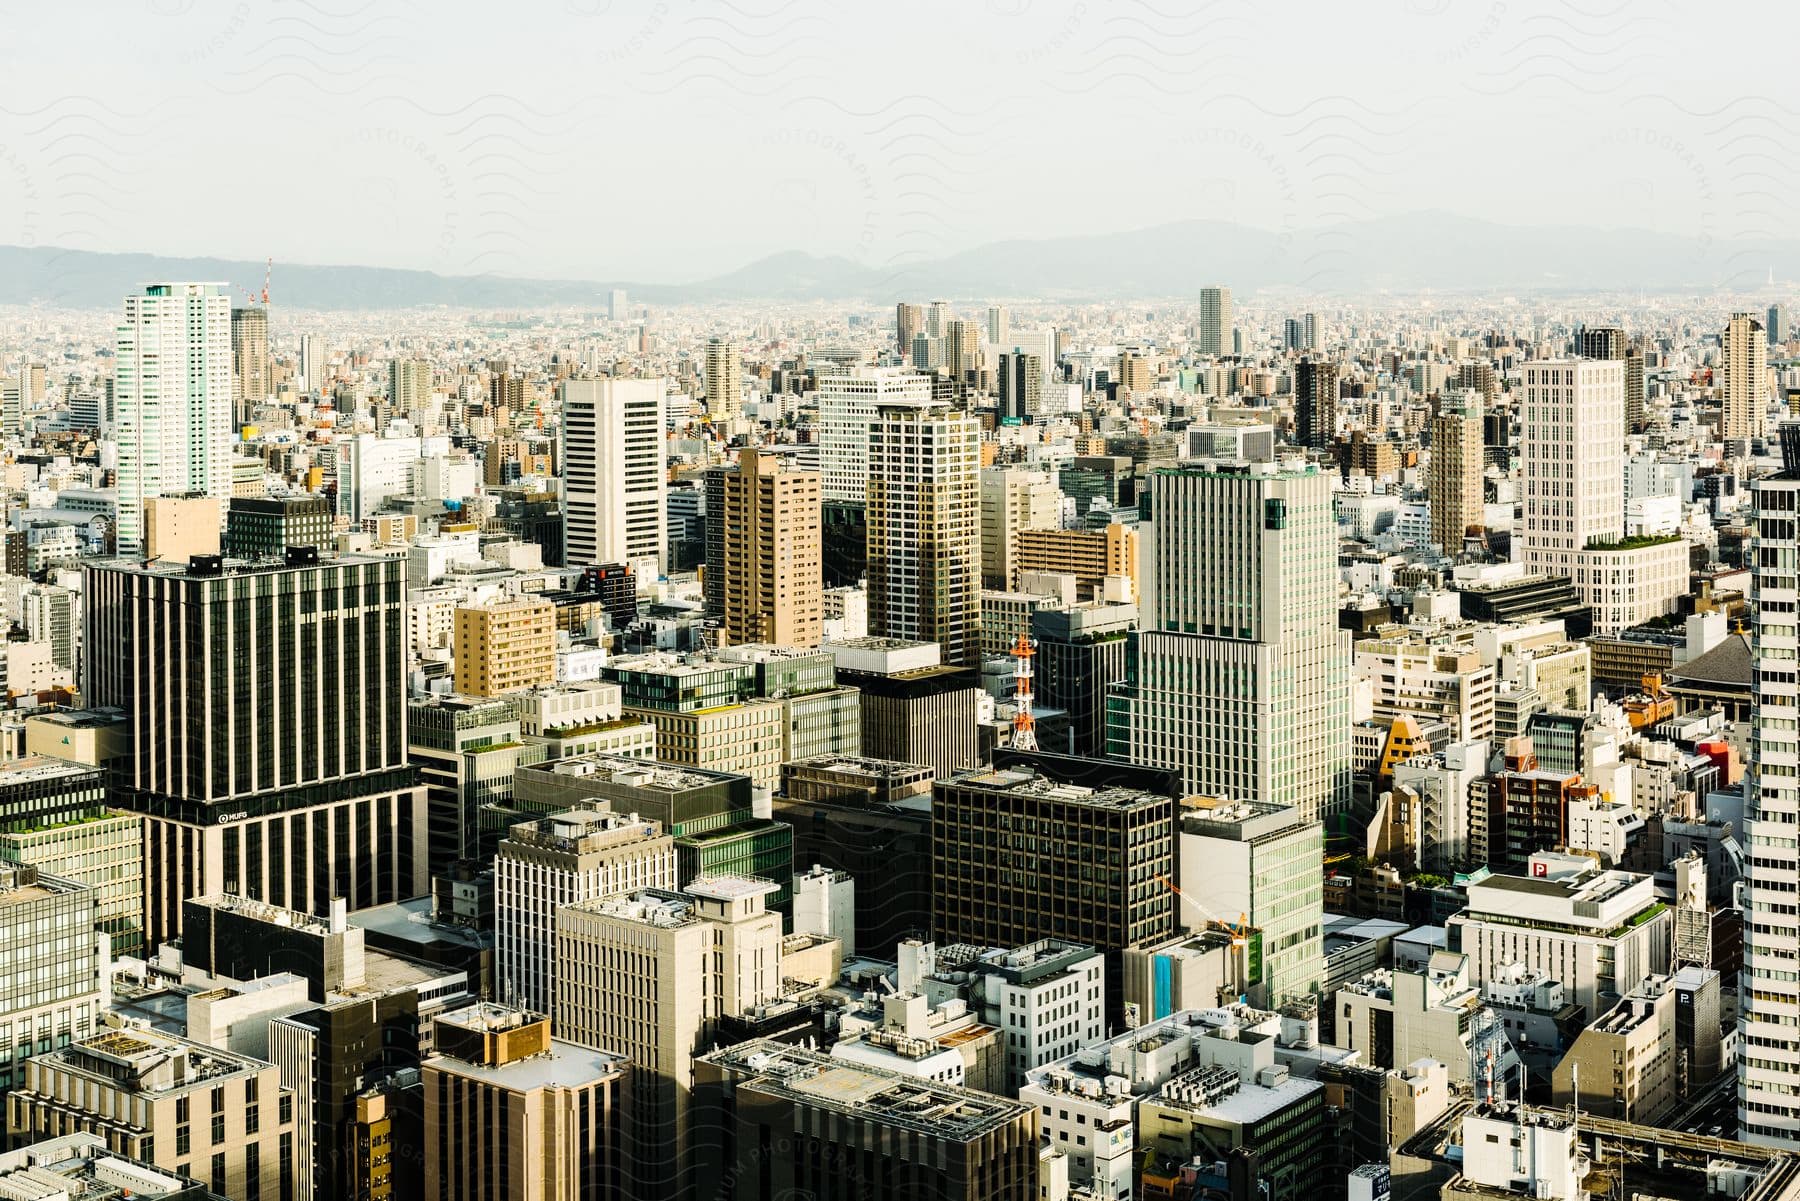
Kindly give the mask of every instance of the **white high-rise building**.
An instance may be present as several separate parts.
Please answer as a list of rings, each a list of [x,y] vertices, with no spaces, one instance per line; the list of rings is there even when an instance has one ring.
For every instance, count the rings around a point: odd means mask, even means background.
[[[1721,339],[1721,358],[1723,391],[1721,437],[1727,441],[1756,438],[1763,435],[1767,404],[1766,364],[1767,338],[1763,327],[1750,313],[1735,313],[1729,321]]]
[[[926,310],[926,332],[932,340],[940,340],[945,336],[947,323],[952,317],[949,302],[943,300],[933,300]]]
[[[356,525],[375,514],[389,498],[411,493],[415,469],[427,453],[445,454],[449,446],[447,438],[386,437],[365,433],[341,439],[335,444],[337,459],[337,509]]]
[[[494,858],[495,918],[495,971],[498,994],[506,1003],[548,1013],[554,996],[557,912],[562,906],[647,888],[675,888],[678,868],[674,841],[657,822],[626,814],[576,809],[513,826]]]
[[[1234,320],[1232,294],[1230,287],[1214,286],[1201,289],[1200,297],[1199,352],[1208,355],[1222,356],[1234,353]]]
[[[1800,917],[1795,910],[1795,885],[1800,876],[1800,856],[1795,833],[1800,824],[1800,688],[1796,681],[1796,610],[1800,600],[1800,424],[1780,428],[1784,471],[1755,481],[1754,632],[1752,642],[1756,682],[1750,770],[1747,774],[1744,822],[1746,888],[1743,895],[1743,962],[1739,988],[1738,1097],[1739,1137],[1746,1142],[1800,1150],[1800,1042],[1795,1035],[1796,1014],[1800,1012],[1800,981],[1796,980],[1795,957],[1800,946]]]
[[[1583,358],[1526,363],[1520,409],[1525,524],[1513,537],[1528,571],[1569,577],[1583,602],[1593,607],[1594,633],[1607,635],[1669,613],[1688,586],[1688,547],[1679,535],[1655,540],[1625,539],[1625,361]]]
[[[1109,754],[1180,771],[1186,791],[1233,801],[1261,801],[1295,807],[1309,822],[1339,811],[1348,803],[1351,771],[1350,639],[1337,625],[1337,535],[1329,476],[1313,468],[1281,469],[1269,464],[1224,463],[1156,471],[1148,478],[1150,519],[1140,526],[1142,633],[1137,637],[1137,678],[1109,699]]]
[[[1010,313],[1005,306],[996,305],[988,308],[986,316],[986,336],[988,343],[996,345],[1007,345],[1009,338]]]
[[[822,474],[822,501],[864,503],[867,498],[869,430],[879,406],[896,403],[929,403],[932,397],[931,377],[906,368],[861,368],[843,374],[822,376],[818,382],[819,463]]]
[[[666,476],[666,383],[662,378],[640,379],[566,379],[560,387],[562,410],[561,443],[564,493],[565,563],[571,567],[623,562],[633,567],[643,588],[653,584],[665,568],[667,544]]]
[[[198,494],[217,498],[223,511],[232,494],[231,424],[233,415],[230,299],[224,283],[170,283],[147,285],[143,294],[126,297],[124,319],[116,329],[114,395],[118,465],[118,549],[131,554],[142,549],[144,501],[160,497]]]
[[[943,664],[975,666],[979,661],[980,491],[980,436],[977,418],[947,405],[883,405],[869,430],[867,522],[869,622],[872,635],[939,643]]]
[[[320,392],[326,383],[326,349],[322,338],[315,334],[302,334],[299,361],[301,389],[307,392]]]

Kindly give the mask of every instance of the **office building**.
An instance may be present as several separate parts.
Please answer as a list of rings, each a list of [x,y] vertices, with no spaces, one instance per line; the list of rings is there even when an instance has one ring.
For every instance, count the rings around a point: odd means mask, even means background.
[[[720,619],[719,644],[760,643],[805,647],[817,646],[821,635],[822,607],[820,474],[796,469],[788,457],[747,448],[739,453],[738,467],[707,472],[707,567],[705,580],[709,611]]]
[[[408,437],[383,437],[364,432],[336,440],[337,512],[347,518],[352,528],[360,528],[376,518],[390,498],[404,498],[411,494],[414,476],[424,452],[425,440]]]
[[[551,1005],[558,913],[565,906],[595,898],[652,888],[673,889],[677,881],[677,862],[673,841],[661,823],[631,814],[572,809],[554,816],[514,825],[495,857],[495,951],[498,994],[506,1003],[547,1012]]]
[[[1783,347],[1789,339],[1790,332],[1788,314],[1784,305],[1777,303],[1769,306],[1766,312],[1766,330],[1769,347]]]
[[[1294,439],[1298,445],[1316,448],[1330,448],[1336,442],[1339,382],[1337,364],[1309,358],[1301,361],[1296,367],[1294,388],[1295,396]]]
[[[1484,472],[1485,466],[1481,400],[1478,392],[1466,390],[1447,394],[1431,424],[1431,444],[1427,486],[1431,517],[1431,540],[1444,554],[1454,557],[1461,554],[1467,540],[1485,528]]]
[[[1175,1149],[1156,1145],[1163,1128],[1138,1119],[1139,1105],[1170,1106],[1170,1129],[1186,1135],[1189,1125],[1176,1103],[1196,1096],[1187,1089],[1204,1084],[1220,1109],[1245,1116],[1297,1110],[1298,1129],[1252,1131],[1250,1138],[1280,1132],[1259,1144],[1270,1180],[1301,1183],[1323,1166],[1323,1091],[1316,1081],[1296,1081],[1289,1072],[1316,1052],[1307,1043],[1317,1032],[1309,1023],[1236,1003],[1175,1011],[1156,1021],[1130,1027],[1032,1071],[1019,1099],[1037,1108],[1046,1142],[1070,1159],[1070,1182],[1110,1201],[1129,1201],[1135,1194],[1140,1169],[1163,1168]],[[1238,1134],[1221,1123],[1208,1122],[1192,1136],[1209,1142],[1197,1150],[1196,1169],[1205,1170],[1226,1159]],[[1203,1196],[1230,1195],[1217,1180]]]
[[[1095,788],[1058,782],[1028,765],[1001,770],[966,772],[936,781],[932,813],[933,931],[936,942],[1012,947],[1054,937],[1093,946],[1107,955],[1108,1014],[1120,1012],[1121,953],[1124,948],[1167,939],[1176,931],[1176,898],[1167,883],[1175,869],[1175,805],[1169,797],[1122,786]]]
[[[875,368],[859,367],[842,374],[823,374],[818,379],[819,460],[823,502],[866,502],[868,489],[870,433],[880,407],[897,403],[928,404],[932,399],[932,382],[928,375],[906,368]]]
[[[1415,967],[1378,968],[1340,986],[1331,1002],[1335,1006],[1334,1045],[1355,1050],[1364,1065],[1397,1070],[1424,1058],[1445,1065],[1449,1081],[1460,1089],[1473,1091],[1491,1077],[1502,1090],[1511,1094],[1520,1063],[1496,1012],[1485,1003],[1480,990],[1472,984],[1466,955],[1436,950],[1426,964]]]
[[[551,1037],[550,1022],[541,1014],[484,1002],[436,1018],[436,1053],[421,1064],[424,1101],[424,1196],[446,1201],[558,1201],[638,1195],[625,1170],[619,1138],[621,1084],[627,1064],[616,1054],[587,1049]]]
[[[927,765],[942,775],[970,768],[988,758],[976,720],[981,691],[976,671],[941,663],[938,644],[868,636],[829,644],[837,665],[837,683],[859,690],[862,725],[861,751],[873,758]]]
[[[986,341],[993,345],[1006,345],[1009,339],[1010,315],[1008,307],[995,305],[988,308],[986,314]]]
[[[1015,585],[1014,548],[1015,534],[1027,530],[1060,531],[1064,497],[1052,473],[1011,468],[982,470],[979,485],[981,564],[981,587],[1005,591]]]
[[[793,829],[793,863],[803,871],[810,866],[854,879],[854,937],[844,942],[846,955],[859,946],[883,954],[904,937],[927,934],[930,926],[931,866],[931,767],[863,757],[827,756],[783,763],[782,789],[772,800],[773,817]]]
[[[203,495],[217,501],[220,520],[231,493],[232,335],[230,304],[226,284],[170,283],[148,285],[142,294],[126,297],[122,322],[116,329],[113,398],[118,459],[118,550],[126,555],[143,549],[143,502],[157,497]]]
[[[1125,681],[1127,669],[1127,636],[1138,627],[1137,606],[1096,601],[1065,608],[1040,608],[1031,615],[1031,635],[1035,642],[1033,687],[1037,706],[1068,713],[1068,742],[1066,746],[1045,745],[1043,749],[1086,758],[1103,757],[1106,752],[1106,698],[1112,687]]]
[[[703,362],[703,379],[707,416],[714,423],[727,423],[741,418],[743,401],[742,358],[737,346],[728,340],[715,337],[707,341]]]
[[[545,598],[524,597],[477,607],[460,607],[456,610],[454,641],[455,687],[460,694],[487,698],[555,683],[556,675],[555,605]]]
[[[236,1199],[283,1197],[300,1165],[295,1158],[295,1117],[293,1092],[281,1085],[275,1065],[148,1029],[111,1029],[91,1034],[26,1062],[24,1082],[7,1097],[9,1134],[15,1142],[80,1132],[104,1135],[113,1149],[161,1169],[202,1180],[214,1192]]]
[[[1234,320],[1232,294],[1230,287],[1212,286],[1201,289],[1197,352],[1201,354],[1220,357],[1234,354]]]
[[[156,946],[179,932],[181,899],[209,893],[233,893],[308,912],[323,912],[335,896],[359,909],[425,893],[425,795],[405,754],[405,576],[401,560],[360,555],[325,558],[295,547],[284,562],[259,566],[211,557],[180,564],[113,560],[85,567],[85,696],[95,704],[127,712],[134,753],[114,784],[114,805],[143,815],[146,823],[146,938]]]
[[[1740,989],[1738,1080],[1740,1138],[1752,1144],[1800,1149],[1800,1051],[1790,1025],[1800,993],[1788,953],[1800,936],[1800,923],[1791,893],[1800,868],[1793,830],[1800,817],[1800,739],[1793,729],[1800,718],[1800,688],[1779,661],[1800,650],[1791,619],[1800,591],[1800,425],[1786,423],[1779,428],[1783,470],[1757,480],[1753,489],[1757,560],[1753,579],[1757,611],[1751,644],[1754,660],[1771,665],[1756,675],[1750,767],[1746,773],[1743,830],[1745,861],[1743,961]]]
[[[1338,812],[1348,803],[1350,786],[1350,693],[1348,636],[1337,624],[1337,534],[1328,476],[1317,470],[1224,465],[1156,470],[1149,478],[1148,524],[1140,527],[1142,632],[1135,637],[1136,676],[1108,699],[1109,756],[1179,771],[1187,792],[1230,800],[1257,800],[1296,807],[1308,821]]]
[[[659,578],[667,563],[666,473],[665,469],[666,385],[664,379],[579,379],[564,380],[559,389],[562,411],[561,440],[558,459],[563,471],[565,540],[564,564],[582,567],[606,563],[626,563],[645,587]]]
[[[8,951],[0,975],[0,1096],[26,1079],[26,1060],[35,1053],[65,1046],[96,1031],[111,996],[109,946],[104,935],[96,933],[96,897],[94,889],[42,872],[35,866],[0,864],[0,941]]]
[[[1528,573],[1570,577],[1580,601],[1593,609],[1593,632],[1606,636],[1668,614],[1688,588],[1688,545],[1679,534],[1627,538],[1623,489],[1624,428],[1624,363],[1618,360],[1574,359],[1526,363],[1522,401],[1524,528],[1513,532],[1514,551]]]
[[[734,1201],[769,1201],[798,1196],[836,1197],[885,1192],[894,1196],[949,1201],[1039,1201],[1040,1128],[1037,1108],[1025,1103],[845,1061],[823,1052],[762,1039],[712,1052],[696,1061],[695,1125],[709,1136],[697,1159],[701,1180],[730,1179]],[[809,1131],[806,1153],[773,1156],[765,1148],[765,1131]]]
[[[230,326],[233,380],[232,395],[235,407],[235,419],[240,422],[248,421],[256,406],[272,395],[268,334],[268,315],[266,307],[243,307],[230,310]]]
[[[542,761],[556,740],[528,745],[522,738],[521,702],[514,698],[433,697],[416,698],[408,702],[408,753],[426,789],[428,868],[432,878],[448,873],[458,861],[490,858],[492,844],[482,839],[484,807],[510,802],[513,777],[520,765]]]
[[[679,658],[660,651],[649,654],[616,658],[603,670],[606,678],[621,686],[623,712],[656,727],[657,758],[665,763],[715,772],[747,775],[764,788],[775,786],[785,744],[787,711],[782,700],[759,698],[755,685],[756,670],[753,664],[695,657]]]
[[[1561,981],[1566,998],[1590,1014],[1601,1014],[1653,974],[1669,970],[1673,914],[1657,900],[1651,877],[1622,871],[1597,869],[1587,860],[1587,867],[1579,874],[1522,876],[1495,874],[1467,886],[1467,908],[1447,922],[1448,949],[1468,955],[1472,979],[1477,985],[1498,977],[1501,966],[1516,963]]]
[[[1196,798],[1182,808],[1178,849],[1181,895],[1177,920],[1189,930],[1203,930],[1212,922],[1247,925],[1260,945],[1261,975],[1246,991],[1258,1004],[1275,1005],[1319,992],[1323,977],[1323,830],[1318,820],[1307,820],[1295,808],[1258,802],[1212,803]]]
[[[1736,313],[1730,319],[1721,337],[1721,364],[1722,410],[1720,436],[1727,442],[1757,438],[1763,435],[1767,405],[1766,369],[1768,341],[1764,327],[1750,313]]]
[[[1386,637],[1362,639],[1354,643],[1353,677],[1367,686],[1375,719],[1390,722],[1401,717],[1412,717],[1424,725],[1442,721],[1450,728],[1453,741],[1492,740],[1495,727],[1496,669],[1473,647],[1410,633],[1394,633]]]
[[[1651,976],[1607,1011],[1585,1025],[1553,1071],[1551,1103],[1559,1106],[1578,1105],[1582,1114],[1650,1125],[1659,1124],[1679,1102],[1678,1063],[1681,1057],[1676,1035],[1677,992],[1669,976]]]
[[[720,1017],[742,1015],[778,997],[781,987],[782,919],[763,907],[775,885],[742,877],[702,877],[680,892],[649,890],[576,903],[558,911],[555,947],[555,1027],[560,1038],[624,1055],[629,1064],[624,1096],[633,1191],[641,1196],[680,1197],[704,1195],[704,1178],[691,1174],[697,1144],[717,1134],[689,1117],[695,1059],[711,1045]]]
[[[977,595],[980,566],[979,488],[979,425],[974,418],[946,406],[884,404],[869,427],[867,498],[869,626],[872,635],[937,642],[945,665],[975,666],[979,655],[979,612]]]
[[[143,954],[143,823],[141,817],[107,809],[105,775],[99,768],[57,759],[33,757],[14,761],[0,771],[0,860],[74,882],[92,890],[94,925],[107,935],[113,956]]]
[[[323,550],[332,547],[335,539],[335,525],[332,503],[321,494],[281,497],[235,497],[230,501],[226,517],[224,552],[237,559],[282,558],[289,547],[310,546]]]

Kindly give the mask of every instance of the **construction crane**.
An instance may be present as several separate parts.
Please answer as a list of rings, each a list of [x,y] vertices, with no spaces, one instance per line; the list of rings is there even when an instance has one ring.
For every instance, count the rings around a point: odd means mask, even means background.
[[[1207,928],[1226,933],[1229,937],[1233,978],[1229,983],[1241,1001],[1247,993],[1247,958],[1249,929],[1246,913],[1240,913],[1235,925],[1213,913],[1203,904],[1186,894],[1172,880],[1158,874],[1157,879],[1170,889],[1181,900],[1193,906],[1207,921]]]
[[[260,299],[265,308],[270,302],[270,283],[272,272],[272,256],[266,260],[265,273]]]

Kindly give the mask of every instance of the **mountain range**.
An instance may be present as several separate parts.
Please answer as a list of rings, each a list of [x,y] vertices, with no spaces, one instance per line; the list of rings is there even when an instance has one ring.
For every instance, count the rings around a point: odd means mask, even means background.
[[[635,305],[744,300],[842,300],[887,305],[902,297],[1066,301],[1194,297],[1203,285],[1225,282],[1241,293],[1280,289],[1327,296],[1435,290],[1494,293],[1751,290],[1769,278],[1800,279],[1800,240],[1724,239],[1632,229],[1505,225],[1436,211],[1286,232],[1215,221],[1186,221],[1126,232],[995,242],[937,259],[884,268],[796,251],[765,257],[724,275],[691,283],[442,275],[426,271],[364,266],[277,264],[274,302],[299,309],[604,307],[608,289],[625,288]],[[111,309],[138,284],[159,280],[227,280],[238,294],[263,277],[263,262],[0,245],[0,303]]]

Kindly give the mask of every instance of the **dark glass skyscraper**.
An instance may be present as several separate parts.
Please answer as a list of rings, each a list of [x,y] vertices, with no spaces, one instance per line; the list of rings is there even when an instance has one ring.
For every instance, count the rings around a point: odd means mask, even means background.
[[[422,894],[426,890],[424,792],[406,757],[404,562],[396,557],[350,556],[323,559],[308,548],[293,548],[282,561],[262,566],[205,555],[180,563],[115,560],[86,567],[85,694],[95,706],[116,706],[127,711],[134,753],[112,781],[114,804],[146,815],[146,930],[151,946],[179,933],[184,898],[223,891],[319,914],[339,895],[356,909]]]

